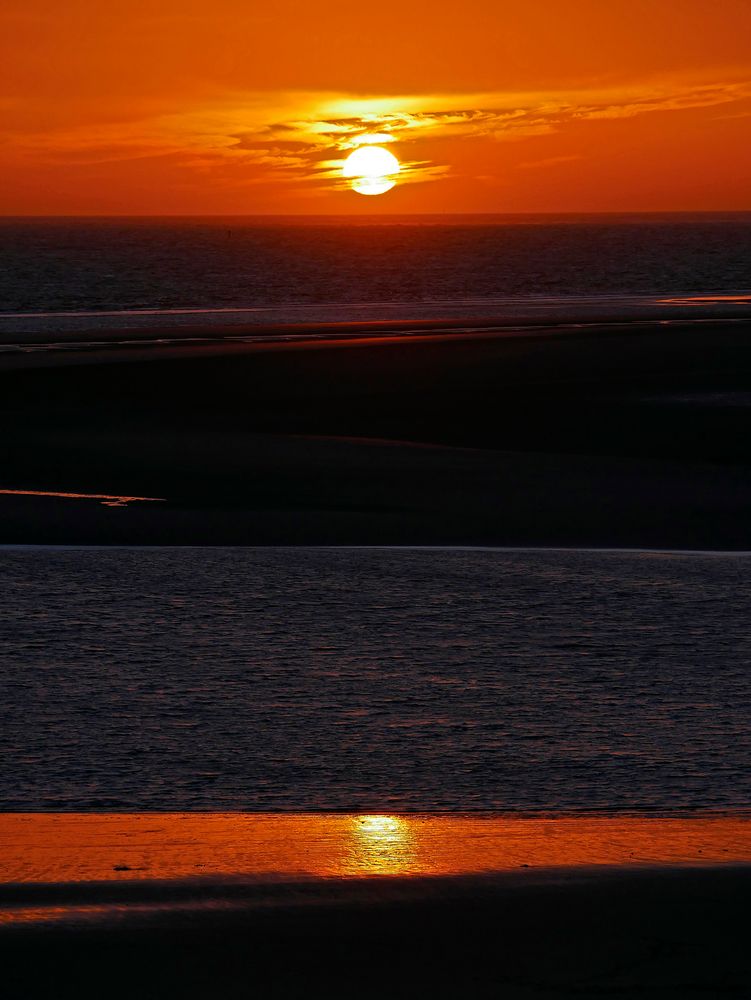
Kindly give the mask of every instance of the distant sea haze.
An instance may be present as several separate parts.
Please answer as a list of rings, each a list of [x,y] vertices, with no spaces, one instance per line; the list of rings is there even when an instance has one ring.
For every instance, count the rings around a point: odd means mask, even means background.
[[[540,217],[406,218],[349,222],[334,219],[260,220],[256,218],[102,219],[7,219],[0,221],[0,313],[74,311],[251,308],[265,306],[402,302],[411,304],[491,299],[510,296],[679,295],[741,291],[751,288],[751,213],[714,215]]]

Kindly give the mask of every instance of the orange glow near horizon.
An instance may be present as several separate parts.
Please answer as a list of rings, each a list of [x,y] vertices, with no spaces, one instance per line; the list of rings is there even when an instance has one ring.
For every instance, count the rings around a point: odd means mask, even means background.
[[[381,2],[378,18],[391,25],[387,59],[363,59],[362,39],[371,29],[372,11],[337,0],[321,5],[278,0],[271,11],[237,0],[165,0],[157,8],[147,0],[95,4],[88,0],[6,0],[0,12],[0,52],[4,81],[0,99],[0,214],[308,214],[751,210],[751,54],[751,7],[746,0],[724,0],[720,13],[704,0],[571,0],[540,0],[536,4],[471,0],[459,12],[450,4]],[[398,143],[401,173],[388,198],[356,198],[341,176],[341,160],[358,145]]]
[[[141,813],[137,814],[0,814],[0,882],[66,882],[141,879],[174,879],[229,875],[347,877],[451,875],[576,866],[751,862],[751,819],[727,817],[695,819],[577,817],[573,818],[512,818],[473,816],[422,815]]]

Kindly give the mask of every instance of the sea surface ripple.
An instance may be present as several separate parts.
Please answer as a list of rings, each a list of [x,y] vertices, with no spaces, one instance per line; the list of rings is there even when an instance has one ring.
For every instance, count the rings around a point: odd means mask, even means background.
[[[0,810],[495,810],[507,813],[704,813],[747,808],[750,800],[751,632],[748,627],[751,555],[575,551],[197,548],[133,549],[1,550],[0,667]]]

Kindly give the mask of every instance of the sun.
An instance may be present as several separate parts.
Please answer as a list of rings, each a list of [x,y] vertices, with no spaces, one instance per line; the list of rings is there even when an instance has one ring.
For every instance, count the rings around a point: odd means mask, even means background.
[[[350,180],[350,187],[358,193],[365,195],[377,195],[382,194],[393,188],[396,182],[395,177],[400,171],[399,160],[388,150],[378,145],[365,145],[357,148],[345,159],[343,166],[343,175]]]

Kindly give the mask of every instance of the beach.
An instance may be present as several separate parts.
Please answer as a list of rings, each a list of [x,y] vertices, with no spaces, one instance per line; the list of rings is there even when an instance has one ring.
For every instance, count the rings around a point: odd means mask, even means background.
[[[748,820],[715,818],[678,820],[606,818],[528,820],[487,816],[310,815],[145,814],[137,815],[6,815],[0,818],[4,882],[0,895],[0,944],[5,994],[10,997],[111,996],[237,996],[259,991],[268,996],[295,997],[319,991],[331,996],[412,996],[417,990],[439,996],[502,994],[513,998],[745,996],[750,972],[743,930],[751,851]]]
[[[3,418],[14,430],[2,442],[3,471],[0,542],[67,544],[496,544],[751,549],[747,512],[751,498],[747,443],[751,426],[751,342],[742,312],[731,319],[612,322],[569,327],[462,330],[449,327],[417,333],[316,328],[314,337],[270,335],[252,343],[213,337],[171,344],[169,327],[145,342],[123,343],[117,332],[76,350],[35,348],[0,355]],[[94,499],[34,496],[31,491],[155,498],[111,508]]]
[[[15,1000],[58,997],[141,996],[147,998],[263,995],[290,998],[319,994],[334,997],[409,997],[421,992],[440,997],[500,995],[518,1000],[560,1000],[567,997],[622,998],[747,997],[750,973],[744,928],[749,869],[654,870],[587,874],[553,872],[537,880],[521,881],[490,877],[451,880],[274,886],[258,906],[253,901],[223,909],[199,904],[154,915],[129,906],[114,924],[94,919],[72,926],[44,924],[1,931],[4,995]],[[83,908],[98,905],[104,895],[95,889],[79,897]],[[156,885],[156,900],[170,899],[171,889]],[[201,895],[189,884],[188,895],[194,900]]]
[[[746,900],[751,883],[751,821],[748,814],[745,554],[706,553],[300,548],[32,548],[3,549],[5,694],[0,713],[10,767],[0,779],[0,951],[4,995],[14,1000],[95,997],[308,996],[506,996],[513,999],[747,997]],[[510,813],[467,808],[488,799],[505,803]],[[341,802],[340,812],[321,811],[320,803]]]
[[[748,900],[751,889],[751,143],[751,0],[645,0],[363,4],[181,0],[121,4],[12,0],[0,6],[0,565],[0,1000],[678,1000],[751,1000]]]
[[[337,275],[322,271],[316,302],[255,310],[128,310],[156,300],[141,269],[104,263],[119,245],[94,227],[62,227],[84,264],[49,285],[49,311],[0,316],[0,458],[0,550],[5,586],[3,634],[7,691],[0,710],[11,767],[0,784],[0,953],[4,997],[110,997],[499,996],[520,1000],[747,996],[751,975],[744,935],[751,855],[748,820],[746,567],[751,544],[751,320],[748,294],[654,296],[648,301],[595,295],[587,302],[544,296],[501,306],[380,302],[348,307],[324,304]],[[173,250],[155,261],[156,285],[187,302],[183,274],[201,274],[205,256],[167,227]],[[566,239],[596,269],[597,227]],[[636,288],[652,259],[624,251]],[[227,302],[240,301],[238,274],[216,277]],[[36,290],[22,280],[16,309],[36,308]],[[453,255],[452,289],[475,280]],[[426,269],[434,291],[443,279],[439,258]],[[152,245],[126,233],[131,256]],[[109,272],[120,290],[108,311]]]

